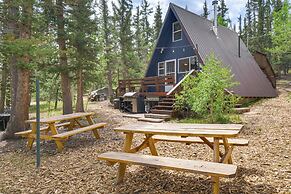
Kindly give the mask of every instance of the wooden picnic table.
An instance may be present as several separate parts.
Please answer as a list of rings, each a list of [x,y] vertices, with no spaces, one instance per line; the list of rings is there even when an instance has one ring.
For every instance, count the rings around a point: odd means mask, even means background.
[[[149,147],[152,155],[158,155],[155,145],[155,142],[152,137],[155,135],[176,136],[183,137],[198,137],[207,145],[213,150],[213,161],[215,162],[232,163],[231,158],[231,154],[233,147],[228,144],[228,138],[237,137],[244,125],[236,124],[187,124],[165,123],[154,123],[152,124],[132,124],[124,125],[114,129],[117,132],[122,132],[126,134],[125,142],[124,147],[124,152],[134,153],[146,148]],[[138,146],[134,148],[131,148],[134,133],[140,133],[145,134],[145,138],[143,142]],[[224,154],[219,151],[219,144],[222,139],[225,150]],[[208,138],[214,138],[211,143]]]
[[[234,147],[228,144],[228,138],[237,137],[244,125],[236,124],[186,124],[164,123],[156,123],[154,124],[132,124],[124,125],[114,129],[117,132],[121,132],[126,134],[123,152],[131,153],[135,153],[144,149],[148,147],[150,151],[153,156],[158,156],[158,154],[153,137],[155,135],[177,136],[182,137],[198,137],[207,145],[213,150],[213,162],[226,163],[232,164],[231,154]],[[144,134],[145,138],[143,142],[139,145],[131,149],[134,133]],[[125,172],[126,168],[126,164],[121,164],[119,165],[117,181],[122,182]],[[222,140],[225,149],[224,153],[220,152],[219,147],[220,140]],[[218,177],[213,177],[213,180],[216,185],[214,190],[218,190]],[[213,142],[209,142],[209,138],[213,138]]]
[[[67,139],[73,135],[91,130],[96,138],[96,140],[100,138],[99,134],[97,130],[99,128],[103,128],[107,123],[102,123],[94,124],[92,117],[95,114],[92,112],[79,112],[77,113],[67,114],[65,115],[55,116],[47,118],[41,118],[39,123],[46,125],[45,127],[41,127],[40,130],[41,133],[40,138],[42,140],[54,140],[57,146],[58,151],[62,151],[64,147],[63,141]],[[23,131],[15,134],[24,137],[28,138],[27,148],[31,149],[34,142],[36,138],[37,128],[37,123],[36,119],[31,120],[25,121],[31,125],[31,130]],[[88,125],[84,126],[78,121],[83,118],[87,119]],[[68,131],[63,133],[59,133],[57,129],[61,127],[66,127]],[[81,128],[75,129],[74,128],[76,125]]]

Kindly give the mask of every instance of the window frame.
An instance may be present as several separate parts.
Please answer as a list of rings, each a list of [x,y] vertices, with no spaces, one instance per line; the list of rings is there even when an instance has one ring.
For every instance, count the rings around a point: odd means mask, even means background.
[[[193,58],[191,57],[196,58],[198,68],[200,66],[199,63],[199,59],[197,55],[194,55],[194,56],[190,56],[190,60],[189,58],[190,62],[190,68],[189,66],[190,70],[194,70],[191,68],[192,63],[191,65],[191,58]]]
[[[175,21],[177,22],[173,22],[172,25],[172,42],[176,42],[182,40],[182,27],[180,23],[178,22],[180,21]],[[181,33],[181,38],[176,40],[175,39],[175,35],[174,37],[175,33],[179,33],[177,32]],[[178,23],[179,24],[181,29],[176,31],[175,30],[174,25]]]
[[[186,73],[190,71],[191,69],[191,63],[190,59],[192,56],[188,57],[186,57],[180,58],[178,60],[178,73]],[[189,66],[188,71],[181,72],[180,69],[180,60],[185,60],[183,59],[188,59],[188,68]]]
[[[165,76],[165,72],[166,74],[165,70],[166,72],[165,67],[165,61],[160,61],[162,62],[158,62],[158,76]],[[164,75],[160,74],[160,70],[164,70],[164,74],[162,74]],[[163,68],[160,68],[160,64],[163,63],[164,64]]]
[[[169,73],[171,74],[175,74],[175,78],[176,76],[176,71],[177,73],[176,68],[176,59],[172,59],[170,60],[166,60],[165,63],[165,76],[170,75],[166,73],[168,72],[166,72],[167,70],[167,63],[172,62],[174,62],[174,72]]]

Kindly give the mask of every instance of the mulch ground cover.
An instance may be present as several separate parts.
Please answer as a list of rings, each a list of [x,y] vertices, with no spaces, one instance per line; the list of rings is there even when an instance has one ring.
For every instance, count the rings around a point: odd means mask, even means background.
[[[17,140],[0,143],[0,193],[96,193],[204,193],[211,193],[211,181],[210,177],[194,174],[157,169],[139,166],[130,166],[127,171],[124,184],[116,185],[117,166],[107,166],[105,162],[97,160],[98,154],[109,151],[117,151],[122,150],[124,135],[114,132],[113,128],[121,124],[137,122],[135,119],[123,118],[121,113],[109,106],[107,102],[91,103],[89,109],[96,112],[95,122],[108,122],[108,127],[100,130],[101,139],[97,140],[89,133],[74,136],[67,141],[63,152],[58,154],[54,142],[41,142],[41,166],[40,170],[35,170],[35,147],[31,150],[26,150],[26,140]],[[291,193],[291,155],[290,151],[291,123],[291,99],[285,90],[280,90],[280,95],[276,98],[262,100],[251,107],[251,112],[240,116],[245,126],[240,136],[250,140],[249,147],[235,147],[233,155],[234,164],[238,165],[237,175],[233,178],[221,178],[221,193],[255,193],[260,194],[283,193]],[[210,149],[204,145],[189,145],[173,143],[158,142],[157,147],[159,155],[187,159],[197,159],[211,161],[212,153]],[[142,141],[143,136],[135,136],[136,143]],[[147,149],[142,153],[148,153]]]

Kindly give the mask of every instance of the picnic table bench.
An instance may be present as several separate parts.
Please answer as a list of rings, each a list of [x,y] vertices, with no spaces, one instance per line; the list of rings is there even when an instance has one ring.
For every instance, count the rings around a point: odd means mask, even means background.
[[[58,151],[62,151],[64,148],[64,141],[70,137],[74,135],[89,131],[92,131],[96,139],[101,138],[97,130],[97,129],[105,127],[107,123],[99,123],[95,124],[92,118],[93,112],[84,113],[86,112],[75,113],[64,115],[56,116],[48,118],[41,118],[39,123],[46,125],[46,126],[40,128],[41,133],[40,138],[42,140],[54,140],[57,146]],[[31,149],[34,142],[36,138],[36,126],[37,122],[34,118],[33,120],[28,120],[25,122],[31,124],[31,130],[28,130],[15,133],[16,135],[24,137],[28,139],[27,148]],[[85,117],[89,125],[88,126],[84,126],[78,121],[83,118]],[[60,127],[65,127],[68,131],[61,133],[57,132]],[[74,129],[75,126],[79,126],[81,128]]]
[[[212,177],[213,185],[213,193],[215,194],[219,193],[219,178],[224,177],[233,176],[236,172],[237,166],[233,165],[232,162],[231,155],[234,145],[243,144],[247,144],[248,142],[229,141],[233,144],[228,143],[229,138],[237,137],[240,131],[243,127],[243,125],[224,124],[182,124],[164,123],[162,124],[144,124],[126,125],[116,128],[115,131],[124,133],[126,135],[123,152],[109,152],[101,154],[97,157],[101,160],[106,160],[108,165],[112,165],[119,162],[119,165],[117,179],[118,184],[122,182],[125,174],[127,164],[142,165],[174,170],[179,170],[207,175]],[[166,138],[164,137],[191,138],[195,137],[200,139],[200,141],[190,141],[188,138],[188,142],[192,143],[196,142],[201,143],[201,141],[208,145],[213,151],[213,160],[212,162],[197,160],[189,160],[172,158],[159,156],[155,146],[157,139],[161,140],[161,137]],[[133,137],[135,133],[145,134],[144,141],[136,147],[132,148]],[[135,154],[138,152],[146,148],[149,148],[152,155],[147,155]],[[220,152],[219,147],[222,143],[224,147],[224,152]]]

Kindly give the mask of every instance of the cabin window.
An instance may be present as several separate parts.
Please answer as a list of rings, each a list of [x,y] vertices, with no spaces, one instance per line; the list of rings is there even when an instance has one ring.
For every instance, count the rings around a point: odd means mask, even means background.
[[[170,75],[175,73],[175,60],[170,60],[172,61],[166,61],[166,75]]]
[[[173,42],[174,42],[178,41],[182,39],[182,30],[181,26],[179,22],[175,22],[174,24],[173,22],[173,28],[172,26],[173,30],[173,34],[172,36]]]
[[[199,70],[201,69],[199,65],[198,57],[197,56],[193,56],[191,57],[190,58],[190,64],[191,62],[190,67],[192,71],[192,69]]]
[[[164,76],[165,74],[165,63],[163,62],[159,62],[158,65],[158,76]]]
[[[179,68],[179,73],[185,73],[189,71],[190,69],[190,59],[188,56],[187,58],[183,58],[179,59],[179,66],[178,70]]]

